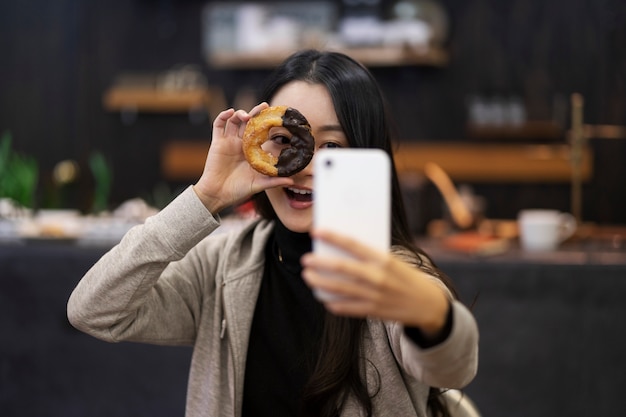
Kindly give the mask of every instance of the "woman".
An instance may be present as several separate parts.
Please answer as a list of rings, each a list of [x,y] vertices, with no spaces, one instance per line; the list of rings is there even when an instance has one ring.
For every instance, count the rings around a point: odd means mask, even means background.
[[[290,178],[267,177],[251,169],[241,152],[241,136],[247,121],[269,104],[263,103],[248,112],[230,109],[219,114],[214,122],[212,142],[201,178],[159,213],[132,230],[83,277],[68,302],[68,316],[75,327],[107,341],[123,340],[162,344],[190,344],[194,345],[187,399],[186,416],[410,416],[424,416],[442,411],[434,388],[461,388],[471,381],[476,372],[478,330],[471,314],[447,289],[440,274],[425,255],[412,246],[395,171],[393,177],[392,253],[381,253],[328,231],[312,230],[312,164]],[[367,69],[342,54],[305,50],[288,58],[272,75],[262,98],[271,105],[288,105],[301,111],[311,124],[316,149],[339,147],[375,147],[391,153],[389,128],[378,86]],[[219,226],[218,213],[252,197],[261,216],[237,232],[210,234]],[[311,234],[352,253],[359,261],[335,261],[311,254]],[[273,128],[269,145],[275,151],[289,143],[289,133],[283,128]],[[344,295],[322,305],[314,297],[312,287]],[[336,270],[349,274],[353,280],[339,283],[324,278],[323,272]]]

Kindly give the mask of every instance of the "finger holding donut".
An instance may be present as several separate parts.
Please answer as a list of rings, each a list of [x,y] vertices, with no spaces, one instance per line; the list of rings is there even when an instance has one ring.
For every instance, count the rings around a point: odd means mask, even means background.
[[[228,109],[221,112],[214,121],[212,140],[207,156],[203,172],[199,180],[194,186],[194,190],[206,207],[213,213],[218,213],[225,208],[231,206],[248,198],[254,194],[268,188],[290,185],[294,182],[289,178],[269,177],[251,169],[243,154],[241,137],[250,118],[268,107],[267,103],[261,103],[248,112],[241,110]]]
[[[234,111],[233,116],[226,119],[220,119],[219,115],[214,122],[213,127],[213,136],[222,134],[223,137],[237,138],[236,142],[241,140],[246,126],[249,120],[253,117],[257,115],[263,110],[269,107],[266,102],[256,105],[254,108],[248,112],[241,110]],[[235,144],[235,146],[241,146],[240,142]],[[224,129],[220,132],[215,130]]]

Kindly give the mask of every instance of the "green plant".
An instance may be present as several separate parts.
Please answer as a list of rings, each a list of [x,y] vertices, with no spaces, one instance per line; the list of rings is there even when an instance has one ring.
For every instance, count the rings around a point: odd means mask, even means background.
[[[16,152],[12,149],[12,136],[9,131],[5,131],[0,142],[0,198],[9,198],[26,207],[33,208],[35,200],[35,194],[38,183],[39,170],[37,161],[33,158]]]
[[[94,151],[89,158],[89,164],[95,183],[93,199],[92,211],[96,213],[107,210],[109,205],[109,200],[113,177],[112,171],[103,154],[98,151]]]

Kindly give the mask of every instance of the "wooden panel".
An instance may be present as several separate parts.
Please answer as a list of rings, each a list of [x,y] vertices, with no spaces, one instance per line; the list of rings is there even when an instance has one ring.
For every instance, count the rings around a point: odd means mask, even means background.
[[[209,146],[209,141],[173,141],[167,143],[162,147],[161,158],[161,173],[166,180],[183,181],[198,179],[202,173]]]
[[[438,144],[428,143],[405,143],[401,144],[395,153],[395,157],[399,172],[421,172],[426,162],[434,162],[440,165],[450,176],[453,180],[495,183],[511,182],[528,183],[545,183],[570,182],[572,169],[569,161],[570,149],[567,145],[490,144],[475,144],[453,143]],[[582,179],[587,182],[591,177],[593,169],[591,149],[584,148],[581,169]]]
[[[112,87],[105,92],[103,99],[104,108],[109,111],[135,110],[141,112],[178,113],[183,113],[195,109],[200,109],[205,108],[213,113],[219,109],[224,109],[226,106],[222,91],[218,88],[186,90],[165,90],[152,88],[130,87]]]
[[[548,183],[569,182],[571,177],[571,168],[569,160],[569,147],[565,145],[482,144],[448,143],[444,144],[402,142],[395,152],[395,159],[399,173],[422,172],[426,162],[436,162],[456,181],[468,181],[492,183],[512,182],[517,183]],[[167,180],[185,180],[198,178],[202,171],[209,144],[207,141],[172,141],[164,146],[162,153],[162,174]],[[587,147],[583,153],[583,159],[581,169],[583,180],[588,181],[592,175],[592,151]]]
[[[469,137],[488,140],[517,139],[521,140],[546,139],[562,140],[564,137],[564,129],[555,122],[547,121],[528,121],[522,124],[506,126],[483,125],[469,124],[466,129]]]
[[[401,46],[397,47],[390,46],[388,47],[368,47],[333,49],[348,55],[369,67],[417,66],[427,66],[442,67],[448,64],[449,56],[444,50],[435,48],[425,49],[410,48]],[[273,68],[282,62],[292,51],[281,51],[274,53],[242,53],[236,52],[232,53],[226,52],[212,53],[208,58],[209,63],[213,68],[228,69],[254,69]]]

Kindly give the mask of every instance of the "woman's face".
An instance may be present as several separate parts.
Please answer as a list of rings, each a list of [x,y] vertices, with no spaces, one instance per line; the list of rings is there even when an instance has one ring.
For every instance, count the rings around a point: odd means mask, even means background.
[[[285,105],[298,110],[304,115],[310,124],[315,141],[316,150],[322,148],[348,147],[348,141],[340,125],[330,96],[325,86],[318,84],[312,84],[301,81],[296,81],[285,85],[276,93],[271,101],[270,106]],[[266,190],[269,201],[281,222],[290,230],[294,232],[307,232],[311,229],[313,216],[312,208],[313,204],[313,160],[307,167],[293,176],[294,185],[289,187],[280,187]],[[270,139],[263,148],[277,156],[291,135],[284,127],[270,129]]]

